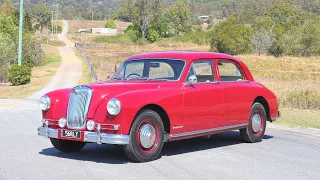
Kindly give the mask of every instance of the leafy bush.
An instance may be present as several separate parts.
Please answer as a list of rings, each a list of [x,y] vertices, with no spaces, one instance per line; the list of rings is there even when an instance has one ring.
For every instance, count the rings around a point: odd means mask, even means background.
[[[8,73],[9,81],[15,86],[22,85],[26,84],[30,82],[31,72],[31,68],[25,65],[20,66],[18,65],[13,65],[8,69],[9,75]]]
[[[30,67],[32,67],[42,65],[45,58],[45,54],[41,47],[40,40],[37,39],[29,34],[24,34],[23,41],[23,51],[22,55],[23,55],[22,59],[23,59],[22,63]]]
[[[105,28],[109,28],[114,29],[116,28],[116,24],[115,23],[112,19],[108,19],[105,24]]]
[[[237,17],[231,16],[225,21],[214,27],[213,31],[211,33],[212,38],[211,43],[211,49],[212,49],[216,48],[219,52],[234,55],[250,52],[250,41],[252,33],[252,28],[243,24],[238,24],[236,18]]]
[[[155,30],[154,29],[150,29],[147,36],[147,40],[150,42],[152,42],[152,43],[157,41],[159,37],[159,33]]]
[[[132,42],[136,42],[141,38],[141,34],[138,30],[130,29],[131,30],[127,30],[125,33],[125,37],[126,35]]]

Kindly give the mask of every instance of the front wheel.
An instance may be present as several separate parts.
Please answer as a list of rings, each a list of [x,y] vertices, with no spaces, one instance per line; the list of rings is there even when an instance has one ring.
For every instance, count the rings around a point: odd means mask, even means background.
[[[263,106],[259,103],[254,103],[251,109],[249,123],[250,124],[246,127],[248,128],[240,129],[240,134],[243,140],[250,143],[259,142],[261,141],[264,135],[266,128],[266,121],[267,119],[266,112]]]
[[[53,146],[60,151],[65,152],[76,152],[81,150],[85,145],[85,143],[84,142],[72,141],[61,140],[59,139],[50,138],[50,140]]]
[[[160,155],[163,146],[164,140],[164,126],[161,118],[155,111],[149,110],[144,110],[136,117],[130,131],[130,139],[129,144],[123,147],[125,153],[128,157],[130,159],[137,162],[146,162],[154,160]]]

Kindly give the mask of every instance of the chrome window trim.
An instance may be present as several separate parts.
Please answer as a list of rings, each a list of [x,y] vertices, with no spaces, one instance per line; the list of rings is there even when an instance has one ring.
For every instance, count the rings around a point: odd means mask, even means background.
[[[212,75],[214,79],[217,79],[213,76],[215,75],[214,71],[213,67],[214,69],[214,64],[213,60],[205,59],[194,59],[191,63],[190,67],[187,73],[189,72],[194,62],[199,61],[208,61],[213,63],[212,68]],[[215,80],[216,81],[208,82],[200,82],[194,83],[194,85],[199,84],[220,84],[220,82]],[[187,77],[188,78],[187,76],[185,82],[186,84],[188,81]]]
[[[182,137],[195,135],[200,134],[214,132],[224,130],[246,126],[250,123],[247,122],[246,123],[238,124],[227,126],[220,127],[207,129],[194,131],[187,132],[176,134],[172,134],[171,133],[170,138],[177,138]]]
[[[184,62],[184,66],[181,71],[181,73],[178,79],[176,80],[159,79],[154,79],[157,80],[168,81],[175,82],[180,81],[181,78],[185,70],[187,63],[188,62],[184,59],[170,58],[140,58],[142,59],[138,59],[126,60],[122,63],[120,67],[124,65],[123,64],[127,61],[132,61],[147,60],[169,60],[182,61]],[[116,73],[112,76],[111,80],[112,79],[113,79]]]
[[[240,81],[217,81],[220,83],[247,83],[251,81],[248,80],[244,80]]]
[[[247,76],[239,65],[238,63],[233,60],[229,59],[216,59],[217,61],[217,69],[219,73],[220,82],[249,82],[249,80],[247,80]],[[245,78],[244,80],[240,81],[221,81],[221,78],[219,66],[219,61],[223,61],[227,63],[231,63],[235,65],[240,72],[243,78]]]

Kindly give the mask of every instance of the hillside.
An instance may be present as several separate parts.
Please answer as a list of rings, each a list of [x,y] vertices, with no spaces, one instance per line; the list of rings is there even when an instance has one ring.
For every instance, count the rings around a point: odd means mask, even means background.
[[[296,0],[184,0],[191,5],[191,11],[194,16],[205,15],[211,15],[217,17],[225,17],[230,14],[237,13],[241,13],[248,10],[248,14],[254,11],[259,10],[260,13],[263,13],[277,2],[288,2],[292,4],[296,7],[301,8],[307,11],[315,13],[320,14],[320,0],[310,0],[306,1]],[[46,5],[59,4],[60,6],[60,17],[67,19],[88,19],[102,20],[109,17],[116,11],[120,8],[121,2],[124,0],[29,0],[25,2],[25,6],[28,11],[33,7],[38,4],[48,4]],[[164,7],[177,0],[162,0],[164,5]],[[18,6],[19,0],[13,0],[14,4]]]

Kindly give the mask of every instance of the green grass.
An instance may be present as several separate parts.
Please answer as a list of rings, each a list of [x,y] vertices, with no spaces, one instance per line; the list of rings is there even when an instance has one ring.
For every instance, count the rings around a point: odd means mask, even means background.
[[[121,35],[117,35],[119,36],[101,36],[95,37],[92,41],[92,42],[97,43],[106,43],[123,44],[133,44],[133,43],[127,36]]]
[[[8,99],[25,98],[31,96],[33,93],[38,91],[45,87],[51,80],[52,78],[55,74],[58,68],[61,61],[61,58],[57,56],[53,55],[47,55],[45,60],[42,66],[33,67],[32,70],[31,81],[29,84],[17,86],[2,86],[0,89],[0,99]]]
[[[45,64],[55,63],[59,63],[61,60],[61,58],[57,56],[53,55],[47,55],[45,60],[44,63]]]
[[[305,110],[289,108],[284,108],[280,109],[282,116],[281,114],[281,118],[277,119],[276,124],[288,125],[289,126],[294,127],[301,126],[299,127],[312,128],[320,128],[320,111],[312,110]]]
[[[78,58],[82,60],[82,67],[83,71],[82,71],[83,73],[78,83],[78,85],[82,85],[89,84],[93,82],[90,72],[87,62],[84,61],[80,53],[74,49],[75,53]]]

